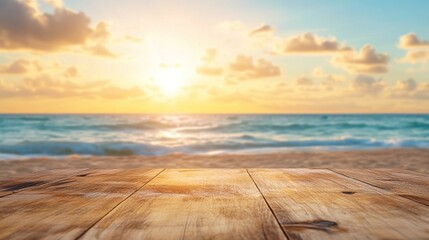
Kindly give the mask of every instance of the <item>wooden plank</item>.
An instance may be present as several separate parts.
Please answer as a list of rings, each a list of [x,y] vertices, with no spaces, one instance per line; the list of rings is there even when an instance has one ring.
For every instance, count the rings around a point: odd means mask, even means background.
[[[84,235],[82,239],[285,239],[284,234],[254,183],[245,169],[197,169],[191,170],[181,169],[168,169],[141,189],[99,222]]]
[[[274,170],[254,169],[249,171],[290,239],[428,239],[429,233],[429,208],[386,191],[343,176],[328,170],[319,169],[290,169]]]
[[[39,187],[43,185],[69,177],[81,174],[83,174],[88,170],[82,169],[67,169],[63,170],[62,169],[58,170],[54,170],[37,173],[32,174],[27,176],[19,177],[14,178],[0,181],[0,198],[14,193],[35,188]]]
[[[332,171],[336,172],[369,184],[392,192],[401,196],[422,204],[429,206],[429,176],[421,173],[417,173],[405,170],[391,169],[370,169],[360,170],[338,169],[332,169]]]
[[[88,174],[71,177],[59,182],[50,183],[43,186],[0,198],[0,239],[74,239],[83,233],[115,207],[158,174],[162,170],[143,170],[107,170],[93,171]],[[29,181],[37,181],[37,179],[29,179]]]

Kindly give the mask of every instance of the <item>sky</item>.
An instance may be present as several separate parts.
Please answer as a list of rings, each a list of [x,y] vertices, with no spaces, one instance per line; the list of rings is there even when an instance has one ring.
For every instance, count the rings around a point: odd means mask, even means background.
[[[429,1],[423,0],[397,1],[339,0],[278,0],[234,0],[200,1],[194,0],[63,0],[0,0],[0,113],[429,113]]]

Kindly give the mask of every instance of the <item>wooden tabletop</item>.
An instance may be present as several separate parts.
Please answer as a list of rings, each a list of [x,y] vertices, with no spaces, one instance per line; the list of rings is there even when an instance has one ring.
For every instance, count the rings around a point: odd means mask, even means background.
[[[138,169],[84,170],[58,170],[34,174],[30,176],[0,181],[0,239],[429,239],[429,176],[404,170],[288,169]]]

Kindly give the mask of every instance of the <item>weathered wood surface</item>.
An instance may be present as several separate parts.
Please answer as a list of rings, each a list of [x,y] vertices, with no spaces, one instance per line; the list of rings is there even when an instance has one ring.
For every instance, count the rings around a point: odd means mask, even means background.
[[[392,192],[401,196],[429,206],[429,183],[427,175],[421,173],[417,173],[405,170],[391,169],[375,169],[360,171],[345,169],[333,169],[332,171],[339,173],[377,187]]]
[[[290,239],[393,239],[429,239],[429,208],[413,201],[405,199],[385,190],[374,187],[327,170],[301,169],[263,170],[250,170],[252,176]]]
[[[140,188],[162,170],[107,170],[95,172],[89,172],[82,175],[70,177],[59,182],[55,182],[17,193],[0,198],[0,239],[74,239],[78,237],[99,220],[118,204]],[[36,181],[33,179],[28,179],[28,181]]]
[[[159,176],[137,192],[119,207],[113,211],[96,225],[85,235],[83,239],[116,239],[120,238],[129,239],[211,239],[215,238],[222,239],[286,239],[282,231],[257,188],[245,169],[221,169],[181,170],[167,169]]]
[[[0,239],[280,239],[429,239],[429,208],[427,204],[429,177],[422,174],[396,170],[259,169],[134,169],[130,170],[86,170],[46,172],[27,177],[0,182],[0,216]]]
[[[56,181],[59,181],[68,177],[85,173],[85,170],[81,169],[74,170],[54,170],[41,173],[37,173],[29,176],[20,177],[8,180],[0,180],[0,198],[23,190],[26,190],[41,186],[42,185]]]

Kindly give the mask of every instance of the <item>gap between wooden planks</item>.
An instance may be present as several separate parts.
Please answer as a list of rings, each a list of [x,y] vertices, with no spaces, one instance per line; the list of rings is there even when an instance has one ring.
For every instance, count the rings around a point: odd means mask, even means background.
[[[239,239],[351,239],[427,239],[429,232],[428,207],[408,196],[417,196],[428,184],[427,178],[419,175],[417,183],[414,177],[396,181],[409,186],[406,199],[402,197],[406,189],[378,186],[374,182],[367,184],[364,179],[351,178],[353,171],[363,172],[363,170],[346,170],[302,169],[168,169],[164,171],[158,170],[99,170],[82,177],[75,176],[18,192],[0,199],[0,238],[15,239],[36,238],[97,239],[222,239],[226,238]],[[389,177],[398,179],[398,175]]]
[[[256,169],[249,170],[280,223],[290,239],[428,239],[429,233],[429,207],[402,197],[397,194],[333,172],[325,169]],[[423,185],[408,188],[408,195],[419,194],[419,190]],[[429,188],[429,183],[426,177],[426,181],[420,183]],[[364,171],[362,170],[350,170],[353,171]]]

